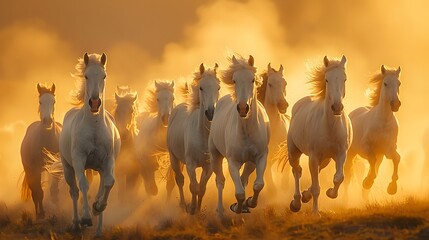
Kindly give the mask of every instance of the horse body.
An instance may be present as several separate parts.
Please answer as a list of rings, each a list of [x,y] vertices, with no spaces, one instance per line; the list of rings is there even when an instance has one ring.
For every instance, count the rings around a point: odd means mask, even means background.
[[[235,195],[238,203],[231,205],[230,209],[236,213],[247,212],[249,207],[253,208],[256,207],[259,194],[264,186],[263,175],[266,167],[269,138],[269,121],[265,111],[261,103],[257,101],[256,94],[255,74],[256,70],[253,66],[254,59],[251,55],[247,62],[243,59],[237,60],[234,55],[231,60],[232,64],[223,76],[222,81],[234,89],[231,95],[227,95],[221,98],[217,105],[211,127],[209,138],[209,149],[211,157],[210,159],[213,170],[216,175],[216,182],[218,190],[218,214],[223,214],[223,204],[222,195],[225,179],[222,168],[222,161],[223,157],[227,158],[229,170],[235,186]],[[253,187],[254,195],[245,202],[245,188],[248,176],[256,168],[256,179]],[[245,164],[241,178],[239,171],[243,164]]]
[[[31,193],[36,212],[36,217],[39,219],[44,218],[45,214],[43,206],[43,200],[44,194],[41,182],[41,174],[46,168],[47,163],[45,159],[44,149],[57,153],[59,152],[59,137],[62,127],[62,125],[54,120],[55,84],[50,88],[43,87],[38,84],[40,107],[39,105],[39,110],[41,121],[33,122],[27,129],[20,148],[22,162],[25,173],[25,176],[23,184],[23,194],[26,194],[25,190],[27,183]],[[50,191],[54,201],[58,201],[57,197],[58,187],[57,182],[52,182]]]
[[[299,211],[301,207],[301,193],[299,180],[302,174],[302,169],[299,163],[299,158],[303,153],[309,156],[309,164],[312,182],[311,187],[302,193],[302,202],[308,202],[313,196],[313,214],[318,215],[318,197],[320,193],[320,188],[318,176],[320,170],[327,166],[331,159],[334,159],[336,166],[336,172],[333,179],[334,187],[329,189],[326,193],[331,198],[336,198],[338,194],[338,189],[344,178],[344,164],[351,137],[351,127],[349,117],[343,113],[342,100],[345,94],[345,64],[346,60],[344,56],[341,61],[330,61],[325,57],[324,62],[324,66],[317,69],[312,83],[316,85],[316,91],[317,98],[307,97],[302,98],[293,106],[292,115],[287,141],[289,161],[292,167],[292,171],[295,179],[295,189],[294,198],[290,205],[291,210],[295,212]]]
[[[179,188],[180,198],[180,205],[184,208],[185,202],[183,190],[184,178],[181,169],[181,164],[186,164],[187,172],[190,179],[190,190],[192,194],[192,199],[190,213],[192,214],[201,209],[202,199],[206,190],[206,185],[212,173],[208,152],[208,139],[216,102],[217,102],[219,94],[219,81],[216,76],[217,64],[213,70],[209,69],[207,71],[201,63],[199,72],[195,73],[195,77],[191,87],[191,91],[187,93],[189,99],[189,103],[183,103],[174,108],[171,115],[167,135],[167,144],[170,154],[170,160],[172,168],[175,173],[176,182]],[[199,183],[195,171],[198,166],[203,169]]]
[[[348,155],[345,168],[346,172],[345,186],[348,187],[352,174],[353,162],[356,155],[368,160],[370,164],[370,169],[367,176],[363,182],[364,189],[370,189],[377,175],[379,167],[384,156],[392,160],[394,165],[394,171],[392,177],[392,181],[389,185],[387,190],[389,194],[395,194],[397,190],[398,170],[398,165],[401,157],[397,151],[398,122],[394,114],[399,109],[400,103],[398,96],[400,82],[399,81],[400,67],[396,70],[386,70],[383,65],[381,69],[381,74],[376,75],[371,81],[376,84],[376,90],[372,93],[371,100],[371,107],[361,107],[351,112],[349,116],[353,127],[353,140]]]
[[[137,134],[136,123],[137,107],[136,103],[137,97],[137,93],[133,92],[127,87],[117,87],[117,90],[115,94],[115,107],[113,111],[113,114],[117,128],[121,137],[121,150],[116,160],[116,175],[118,180],[119,190],[118,192],[120,200],[126,200],[131,199],[134,197],[137,190],[137,182],[140,174],[138,161],[134,149],[134,142]]]
[[[285,142],[287,138],[287,130],[288,120],[286,115],[286,111],[289,104],[286,100],[286,82],[283,76],[283,66],[281,65],[277,71],[271,67],[271,64],[268,65],[267,71],[262,74],[263,83],[258,89],[258,100],[262,102],[269,119],[271,129],[276,129],[270,135],[269,150],[267,160],[267,168],[266,175],[268,192],[272,192],[275,190],[274,186],[275,186],[272,175],[272,167],[274,163],[274,159],[276,154],[279,149],[279,145]]]
[[[168,120],[174,104],[174,82],[159,82],[155,81],[155,90],[148,90],[149,95],[146,99],[149,108],[149,112],[144,112],[139,115],[139,132],[135,140],[135,149],[141,168],[141,174],[143,178],[146,192],[150,195],[157,195],[158,189],[155,179],[155,172],[159,167],[158,159],[159,155],[167,152],[167,147],[166,140]],[[167,181],[172,181],[169,177]],[[167,185],[172,184],[168,182]]]
[[[60,136],[60,155],[64,170],[65,179],[70,188],[70,193],[73,203],[73,222],[75,228],[79,228],[79,224],[83,225],[92,226],[88,200],[88,192],[89,184],[85,174],[85,169],[92,169],[98,171],[100,175],[100,184],[96,199],[93,205],[93,214],[99,216],[96,235],[101,235],[102,222],[103,212],[107,205],[107,199],[115,181],[113,172],[115,159],[118,155],[120,149],[121,143],[118,131],[114,123],[113,117],[104,110],[104,98],[105,70],[106,56],[94,54],[89,55],[85,54],[76,67],[80,72],[81,77],[83,81],[82,88],[78,93],[77,100],[84,106],[69,110],[64,117],[64,125],[63,130]],[[83,209],[82,218],[79,222],[77,207],[77,202],[80,188],[83,199]],[[76,182],[76,177],[79,185],[79,190]]]

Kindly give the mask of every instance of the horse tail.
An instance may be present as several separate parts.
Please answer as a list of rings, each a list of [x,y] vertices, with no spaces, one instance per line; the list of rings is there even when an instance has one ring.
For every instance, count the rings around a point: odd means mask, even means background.
[[[276,152],[274,156],[274,162],[277,162],[277,166],[278,168],[281,167],[281,172],[283,172],[286,165],[288,161],[288,151],[287,144],[286,140],[279,144]]]
[[[182,98],[186,101],[186,98],[187,100],[190,93],[190,89],[187,82],[184,83],[184,84],[179,87],[179,89],[178,89],[180,94]]]
[[[21,188],[21,199],[24,201],[29,201],[31,198],[32,193],[30,188],[29,187],[27,179],[27,177],[24,171],[21,174],[19,179],[22,179]]]
[[[62,164],[60,160],[60,154],[58,153],[52,152],[48,150],[45,148],[43,148],[42,152],[44,155],[44,168],[49,174],[58,179],[62,179],[64,176],[64,170]]]

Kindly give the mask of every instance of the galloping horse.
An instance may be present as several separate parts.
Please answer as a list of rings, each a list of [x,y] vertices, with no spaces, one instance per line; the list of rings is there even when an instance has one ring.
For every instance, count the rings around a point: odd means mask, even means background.
[[[353,139],[352,144],[348,153],[345,168],[346,177],[345,182],[346,190],[350,182],[354,158],[358,154],[369,161],[370,167],[367,177],[363,180],[363,186],[366,190],[371,188],[377,175],[380,164],[385,156],[393,161],[394,168],[392,177],[392,181],[387,188],[387,192],[392,195],[397,192],[398,166],[401,157],[397,151],[398,121],[393,113],[398,111],[401,104],[399,97],[399,85],[400,87],[399,75],[402,68],[392,69],[386,69],[383,64],[381,67],[381,73],[377,74],[371,79],[371,83],[375,86],[374,90],[370,92],[370,107],[360,107],[351,112],[349,116],[353,127]]]
[[[148,109],[139,115],[140,120],[138,128],[139,132],[135,140],[135,149],[141,168],[141,174],[143,178],[146,192],[149,195],[157,195],[158,189],[155,179],[155,172],[159,167],[158,158],[159,154],[166,153],[167,151],[166,139],[168,122],[171,111],[174,106],[174,82],[166,81],[154,81],[155,89],[148,89],[146,98],[144,98]],[[174,186],[174,180],[167,176],[167,186]]]
[[[220,99],[217,105],[214,115],[209,136],[209,143],[210,159],[213,170],[216,175],[216,183],[218,191],[218,201],[217,212],[221,217],[223,214],[223,204],[222,195],[225,179],[222,168],[222,159],[226,157],[230,173],[235,185],[235,195],[238,202],[231,205],[230,209],[236,213],[249,212],[249,208],[256,207],[259,194],[264,186],[264,181],[263,177],[266,166],[267,160],[269,137],[269,122],[268,117],[262,105],[257,99],[257,84],[260,84],[260,80],[255,76],[256,70],[254,66],[254,59],[251,55],[247,61],[243,58],[236,59],[234,55],[230,60],[231,63],[229,67],[224,73],[221,79],[231,90],[231,94],[225,96]],[[253,186],[254,195],[245,200],[245,187],[247,184],[249,174],[254,171],[256,166],[256,179]],[[241,178],[239,171],[243,164],[245,164]]]
[[[261,74],[262,80],[262,85],[258,89],[258,100],[263,104],[268,116],[270,124],[270,128],[275,130],[271,132],[269,146],[269,150],[267,160],[267,169],[266,171],[267,189],[269,193],[275,190],[272,174],[272,167],[274,163],[273,159],[279,149],[279,145],[287,140],[287,126],[288,120],[286,114],[287,108],[289,105],[286,99],[286,87],[287,83],[283,77],[283,65],[281,65],[277,71],[271,67],[271,63],[269,63],[266,70]]]
[[[137,182],[140,174],[138,161],[134,149],[134,141],[137,134],[136,121],[136,115],[138,114],[137,97],[137,93],[132,91],[127,87],[119,87],[118,85],[115,95],[115,109],[113,110],[113,114],[121,139],[121,149],[116,161],[116,175],[118,180],[119,190],[118,192],[120,200],[125,200],[132,199],[137,190]]]
[[[183,194],[184,177],[182,173],[181,163],[186,165],[187,170],[190,180],[190,190],[192,194],[192,200],[190,209],[190,213],[194,214],[196,210],[200,211],[203,196],[206,190],[206,184],[213,172],[210,164],[208,152],[208,138],[210,130],[211,121],[214,115],[215,105],[219,98],[220,82],[216,75],[218,66],[217,63],[213,69],[206,69],[202,63],[198,72],[194,73],[194,78],[190,90],[187,95],[188,101],[177,106],[172,111],[167,132],[167,145],[170,155],[171,166],[175,173],[176,182],[179,188],[180,198],[180,204],[183,208],[185,205],[184,192]],[[203,170],[201,174],[200,182],[198,183],[195,169],[201,166]],[[197,196],[198,198],[198,206],[197,203]]]
[[[35,208],[37,220],[45,217],[45,212],[43,206],[43,200],[44,194],[41,183],[41,174],[46,168],[47,163],[45,160],[44,149],[57,153],[59,152],[59,136],[61,131],[62,125],[54,120],[55,93],[55,83],[49,88],[43,85],[37,84],[37,88],[39,95],[39,109],[40,121],[34,122],[28,127],[21,145],[21,157],[25,175],[22,187],[22,197],[26,199],[30,192]],[[54,200],[57,201],[58,185],[53,182],[50,191]]]
[[[105,97],[106,61],[106,55],[90,54],[85,53],[76,66],[77,74],[74,75],[80,80],[80,87],[73,93],[72,97],[77,107],[72,109],[67,112],[64,118],[64,125],[63,130],[60,136],[60,156],[64,171],[65,179],[70,188],[70,193],[73,203],[73,223],[75,228],[79,230],[79,223],[84,226],[92,226],[92,222],[88,200],[88,192],[89,184],[85,174],[85,169],[92,169],[98,171],[100,175],[100,182],[99,189],[92,209],[93,215],[99,215],[98,226],[97,224],[96,235],[101,235],[102,231],[102,224],[103,212],[107,205],[108,196],[115,182],[114,175],[114,166],[116,157],[118,156],[121,145],[119,133],[114,123],[113,117],[105,111],[104,101]],[[77,206],[80,188],[83,199],[83,209],[82,218],[79,222]],[[76,177],[79,184],[79,189],[76,183]]]
[[[287,141],[289,162],[292,167],[292,171],[295,179],[295,189],[294,198],[290,205],[290,209],[294,212],[300,211],[301,205],[301,201],[307,203],[313,196],[313,215],[319,215],[318,202],[318,198],[320,193],[319,176],[319,171],[327,166],[332,158],[336,164],[336,172],[333,179],[334,187],[327,190],[326,195],[331,198],[336,198],[338,194],[338,189],[344,178],[344,164],[351,137],[351,127],[349,118],[343,111],[343,106],[342,101],[345,95],[345,82],[347,77],[345,70],[346,59],[343,55],[341,61],[334,60],[330,60],[325,56],[323,65],[315,68],[310,81],[314,86],[313,97],[308,96],[301,99],[293,105],[292,116]],[[302,199],[301,199],[300,180],[302,173],[302,169],[299,163],[300,157],[303,153],[309,156],[309,165],[312,183],[310,188],[302,192]]]

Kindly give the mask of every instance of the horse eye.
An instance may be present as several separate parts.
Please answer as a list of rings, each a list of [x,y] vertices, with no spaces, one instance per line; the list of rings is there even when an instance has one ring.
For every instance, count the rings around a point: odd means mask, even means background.
[[[219,85],[218,90],[220,90],[220,86]]]
[[[325,79],[326,83],[328,83],[328,81],[329,80]]]
[[[255,79],[253,79],[252,82],[253,84],[255,81]]]
[[[200,87],[200,90],[203,91],[202,87]]]
[[[39,102],[40,106],[42,103],[40,100]]]
[[[269,83],[268,86],[271,87],[272,87],[271,83]]]
[[[105,74],[103,79],[106,79],[107,74],[106,76]]]
[[[387,86],[387,83],[384,83],[384,86]]]
[[[399,82],[398,86],[401,86],[401,82]]]
[[[157,102],[159,102],[159,98],[157,98]]]
[[[88,76],[86,75],[85,74],[85,79],[88,80]]]

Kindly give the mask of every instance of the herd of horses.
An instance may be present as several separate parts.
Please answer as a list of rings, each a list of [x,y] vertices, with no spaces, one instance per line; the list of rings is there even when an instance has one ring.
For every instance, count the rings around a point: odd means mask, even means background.
[[[92,226],[91,210],[88,200],[89,181],[85,173],[86,169],[98,171],[100,175],[100,185],[92,207],[92,215],[99,216],[96,234],[101,235],[103,214],[116,177],[119,187],[119,197],[126,199],[137,191],[139,176],[143,179],[145,190],[148,195],[156,195],[158,191],[154,173],[159,169],[159,155],[169,155],[170,171],[166,174],[168,199],[176,183],[179,189],[181,207],[186,208],[183,169],[185,165],[190,182],[191,202],[188,210],[192,214],[200,210],[208,181],[214,171],[218,196],[217,213],[222,216],[224,212],[222,195],[225,183],[222,162],[226,158],[230,175],[235,187],[236,202],[228,207],[235,213],[246,213],[257,206],[259,195],[267,180],[267,187],[273,187],[272,167],[275,159],[282,159],[283,163],[289,162],[293,172],[295,191],[289,208],[295,212],[300,211],[301,205],[313,199],[313,214],[319,215],[318,198],[320,194],[319,173],[333,159],[335,163],[334,185],[325,192],[329,198],[337,198],[340,185],[344,180],[346,192],[349,185],[355,156],[359,155],[369,161],[370,169],[362,184],[364,189],[370,189],[377,175],[378,169],[384,156],[392,160],[394,164],[392,180],[387,189],[389,194],[396,194],[397,188],[399,155],[396,145],[399,124],[394,114],[400,108],[399,91],[399,77],[401,69],[387,68],[383,65],[378,73],[371,79],[370,106],[359,108],[346,115],[343,102],[347,77],[346,70],[346,58],[329,59],[325,56],[322,64],[314,68],[310,75],[313,93],[301,99],[293,105],[291,117],[286,116],[288,105],[286,98],[286,82],[283,76],[283,65],[277,71],[269,63],[266,70],[258,74],[252,55],[247,58],[232,56],[226,69],[221,72],[217,64],[212,68],[206,68],[202,63],[194,74],[192,83],[177,87],[186,100],[179,104],[175,104],[175,83],[171,81],[155,81],[144,97],[145,111],[139,112],[137,93],[126,87],[117,87],[113,104],[105,98],[106,78],[106,54],[85,54],[76,65],[77,88],[71,92],[73,108],[66,113],[62,124],[54,120],[55,84],[48,86],[38,84],[40,121],[32,123],[28,128],[21,146],[22,163],[25,171],[22,193],[30,193],[34,203],[37,218],[44,218],[43,191],[41,184],[41,173],[49,168],[52,163],[61,163],[65,180],[69,186],[69,191],[73,204],[73,227],[78,229],[82,226]],[[312,186],[301,192],[300,180],[302,173],[299,157],[303,154],[308,155]],[[256,169],[256,178],[253,184],[253,195],[246,198],[245,190],[250,176]],[[79,189],[82,195],[83,215],[78,215]],[[229,94],[220,97],[221,84],[228,89]],[[55,186],[50,189],[54,197],[58,191]],[[202,171],[198,180],[196,170],[200,166]],[[57,159],[46,152],[59,153]]]

